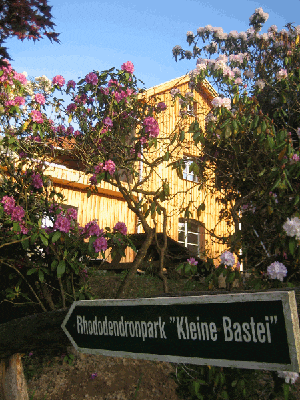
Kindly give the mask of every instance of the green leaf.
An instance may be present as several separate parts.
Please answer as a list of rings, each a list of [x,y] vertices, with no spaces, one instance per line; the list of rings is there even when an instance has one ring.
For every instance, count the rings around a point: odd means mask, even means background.
[[[235,387],[237,384],[237,380],[234,380],[231,384],[232,387]]]
[[[289,250],[292,255],[294,255],[295,247],[296,244],[294,239],[293,238],[289,240]]]
[[[46,237],[42,234],[40,234],[40,236],[42,243],[46,246],[48,246],[48,241]]]
[[[185,131],[183,130],[181,131],[180,132],[180,137],[179,138],[180,142],[183,142],[185,138]]]
[[[227,280],[228,283],[233,282],[233,281],[235,278],[235,272],[231,272]]]
[[[21,243],[24,250],[28,249],[29,247],[29,239],[25,239],[27,240],[23,240]]]
[[[27,271],[27,275],[30,275],[38,271],[37,270],[36,268],[33,268]]]
[[[42,283],[44,280],[44,274],[42,270],[40,268],[38,271],[39,277],[39,279]]]
[[[56,260],[52,261],[51,266],[51,270],[54,271],[58,264],[58,262],[59,261]]]
[[[20,230],[20,226],[18,222],[13,222],[13,231],[15,231],[19,232]]]
[[[205,210],[205,203],[203,203],[205,202],[201,203],[197,209],[197,216],[199,217],[201,213],[201,212]]]
[[[223,399],[229,399],[227,391],[222,391],[221,395]]]
[[[61,237],[61,233],[60,231],[56,231],[53,236],[52,239],[52,243],[54,243]]]
[[[90,197],[92,193],[91,194],[91,189],[88,189],[87,194],[87,198],[89,198]]]
[[[167,151],[163,157],[164,162],[165,161],[168,161],[170,157],[169,151]]]
[[[232,132],[229,126],[226,126],[225,131],[225,137],[226,139],[230,137],[232,133]]]
[[[57,268],[57,277],[59,278],[64,274],[65,270],[65,262],[64,260],[60,260]]]
[[[284,397],[285,400],[288,400],[289,396],[289,384],[284,383],[283,385]]]
[[[36,240],[37,240],[38,234],[36,233],[32,235],[30,241],[31,244],[35,244]]]
[[[259,177],[263,175],[265,173],[266,169],[263,169],[258,175]]]

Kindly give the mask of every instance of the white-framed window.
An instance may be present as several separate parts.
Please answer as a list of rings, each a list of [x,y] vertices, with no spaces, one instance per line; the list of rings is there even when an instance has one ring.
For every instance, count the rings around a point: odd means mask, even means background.
[[[197,103],[195,102],[192,103],[194,104],[188,104],[187,107],[187,113],[192,116],[197,117]]]
[[[198,221],[192,219],[188,220],[180,217],[178,225],[178,242],[182,244],[187,247],[190,252],[193,256],[200,256],[201,249],[204,245],[204,228],[200,225]]]
[[[184,163],[183,174],[183,179],[194,182],[198,182],[198,178],[194,173],[193,171],[190,171],[190,167],[193,162],[194,161],[188,158],[189,157],[184,157],[183,159]]]

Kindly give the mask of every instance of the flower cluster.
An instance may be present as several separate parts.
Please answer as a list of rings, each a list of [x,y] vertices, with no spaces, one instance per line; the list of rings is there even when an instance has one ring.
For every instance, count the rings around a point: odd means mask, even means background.
[[[233,266],[235,263],[235,259],[234,255],[230,252],[229,251],[225,251],[225,252],[221,254],[221,263],[228,266]]]
[[[52,79],[53,86],[55,84],[56,84],[60,87],[62,87],[65,83],[65,79],[62,77],[64,76],[58,75],[56,76]]]
[[[63,215],[64,214],[59,214],[54,224],[54,230],[58,230],[62,232],[69,233],[69,232],[71,228],[71,223],[70,219]]]
[[[93,245],[96,253],[98,252],[107,250],[107,240],[102,236],[98,237],[97,238],[94,242]]]
[[[100,236],[102,233],[103,235],[103,230],[99,228],[98,224],[97,224],[96,220],[93,220],[86,224],[83,230],[83,235],[87,238],[91,236]]]
[[[218,107],[222,107],[222,106],[230,110],[231,106],[231,100],[228,98],[215,97],[212,101],[212,105],[214,108]]]
[[[32,186],[33,186],[37,189],[39,189],[43,187],[43,181],[40,175],[40,174],[33,173],[32,176]]]
[[[278,279],[283,282],[283,278],[287,275],[287,270],[283,263],[277,262],[274,262],[267,268],[267,272],[271,279]]]
[[[130,61],[126,61],[128,62],[123,63],[121,67],[121,69],[132,74],[134,71],[134,66],[132,62]]]
[[[283,228],[288,236],[293,237],[295,236],[297,240],[300,240],[300,220],[298,217],[295,217],[291,218],[287,218],[287,221],[284,223]]]
[[[85,80],[87,83],[91,83],[92,85],[96,85],[98,82],[98,78],[96,74],[92,72],[90,72],[90,73],[86,75]]]
[[[44,103],[45,105],[45,98],[42,94],[38,93],[35,95],[35,101],[38,103],[43,105]]]
[[[126,223],[121,222],[120,222],[116,223],[116,224],[113,229],[115,231],[119,231],[121,234],[126,235],[127,233],[127,228],[125,224]]]
[[[278,371],[277,373],[279,377],[280,377],[286,380],[284,381],[289,384],[290,380],[293,385],[297,379],[298,379],[299,375],[298,373],[287,371]]]
[[[39,123],[43,123],[43,120],[41,112],[37,110],[32,110],[31,112],[31,116],[33,121]]]
[[[196,266],[198,263],[199,262],[194,259],[196,258],[190,257],[191,258],[187,259],[187,262],[191,265],[192,265]]]
[[[143,123],[145,130],[146,133],[149,134],[149,137],[158,137],[159,133],[159,128],[158,123],[153,117],[149,116],[144,119]]]
[[[20,227],[21,231],[24,235],[28,233],[28,229],[26,228],[23,220],[25,216],[25,211],[22,206],[15,205],[15,200],[13,197],[9,196],[4,196],[1,201],[2,202],[4,211],[9,215],[10,215],[12,221],[19,222]]]

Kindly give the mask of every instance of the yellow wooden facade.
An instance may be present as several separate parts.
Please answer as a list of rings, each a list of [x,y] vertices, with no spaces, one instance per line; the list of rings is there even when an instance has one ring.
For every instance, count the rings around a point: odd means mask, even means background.
[[[119,221],[124,222],[128,229],[128,233],[138,233],[136,214],[128,209],[127,204],[118,190],[109,183],[101,182],[98,186],[98,195],[93,194],[87,199],[87,192],[90,177],[81,172],[56,165],[49,166],[46,173],[51,176],[54,186],[59,189],[66,199],[66,204],[78,207],[78,222],[83,225],[92,220],[97,219],[100,227],[112,227]],[[144,189],[156,191],[164,179],[169,183],[171,199],[165,201],[161,204],[167,209],[168,216],[167,227],[167,234],[174,240],[178,241],[179,218],[183,218],[182,208],[187,206],[189,202],[194,203],[190,210],[192,212],[191,219],[204,223],[207,230],[214,229],[218,222],[220,207],[216,201],[216,196],[205,196],[205,192],[191,181],[179,178],[176,171],[167,166],[167,161],[159,166],[147,184]],[[174,108],[170,90],[177,87],[182,94],[192,91],[189,87],[189,74],[181,77],[146,90],[146,97],[158,96],[160,101],[167,105],[167,110],[157,116],[160,130],[160,137],[171,135],[176,129],[176,125],[180,118],[179,112],[180,108],[177,98]],[[177,159],[199,154],[199,148],[194,145],[191,134],[187,133],[187,126],[196,118],[204,129],[205,117],[211,109],[211,100],[218,95],[207,81],[202,86],[193,92],[194,103],[190,110],[195,115],[187,117],[185,129],[186,133],[183,145],[173,156]],[[207,231],[205,232],[206,250],[209,256],[217,257],[226,248],[222,245],[213,243]],[[215,231],[218,236],[228,235],[228,231],[232,231],[233,227],[222,222]],[[157,232],[162,232],[162,216],[156,215]],[[197,217],[197,208],[203,201],[205,205],[205,210]],[[122,261],[132,261],[134,255],[129,251],[127,255]],[[159,145],[153,156],[144,153],[145,157],[157,156],[161,150]],[[141,164],[143,175],[147,172],[145,165]],[[153,226],[153,222],[149,216],[149,223]]]

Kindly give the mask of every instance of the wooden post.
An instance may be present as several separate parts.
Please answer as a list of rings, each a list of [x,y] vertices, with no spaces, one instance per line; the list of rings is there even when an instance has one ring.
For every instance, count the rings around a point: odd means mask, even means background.
[[[11,356],[7,359],[1,360],[0,365],[0,383],[1,395],[4,400],[29,400],[26,380],[24,374],[22,362],[20,353],[16,353]]]

